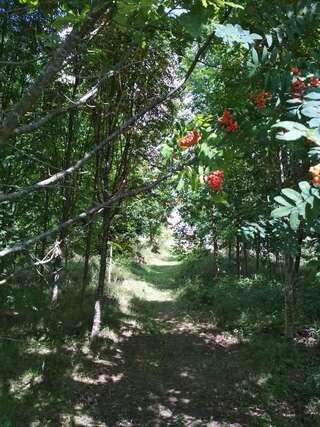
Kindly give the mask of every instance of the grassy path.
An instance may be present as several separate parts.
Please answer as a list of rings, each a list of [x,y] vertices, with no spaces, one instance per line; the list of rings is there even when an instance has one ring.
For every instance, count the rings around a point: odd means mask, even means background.
[[[148,257],[148,264],[134,270],[134,278],[125,279],[119,292],[121,310],[127,314],[127,318],[122,321],[117,337],[112,335],[114,346],[111,352],[106,350],[106,337],[99,342],[101,346],[97,351],[104,356],[94,360],[101,367],[102,383],[106,393],[99,392],[96,399],[92,418],[76,417],[77,425],[128,426],[240,426],[234,420],[239,419],[237,406],[239,402],[234,402],[235,385],[247,374],[241,369],[236,351],[231,347],[238,342],[235,338],[219,333],[214,325],[186,314],[174,299],[175,276],[180,267],[178,262],[169,258],[166,252],[157,256]],[[245,419],[242,414],[240,418]]]
[[[177,276],[182,267],[177,261],[169,257],[166,250],[158,255],[148,256],[146,265],[133,267],[124,282],[113,285],[119,300],[119,309],[112,311],[112,304],[106,304],[106,312],[109,316],[108,327],[104,329],[93,350],[83,344],[82,338],[52,346],[41,345],[16,357],[30,369],[31,380],[25,375],[25,384],[19,384],[19,393],[11,390],[7,404],[13,407],[11,419],[17,420],[6,427],[34,426],[73,427],[177,427],[296,426],[318,426],[316,415],[306,415],[307,405],[313,392],[309,390],[304,377],[305,360],[312,361],[313,353],[308,356],[307,350],[288,345],[281,337],[256,336],[247,341],[239,342],[236,336],[221,330],[199,313],[187,313],[176,298]],[[305,396],[300,390],[308,391]]]
[[[300,426],[316,425],[299,414],[301,404],[278,390],[264,386],[272,378],[268,363],[275,364],[273,352],[268,355],[268,345],[277,346],[275,342],[262,339],[256,343],[240,343],[236,337],[218,329],[198,313],[186,314],[175,298],[176,276],[181,267],[178,262],[170,258],[166,250],[159,255],[149,256],[145,265],[133,269],[133,276],[125,280],[119,289],[120,311],[125,314],[114,329],[117,333],[104,336],[97,345],[95,356],[87,355],[87,371],[82,364],[77,380],[80,387],[80,394],[83,398],[79,415],[72,418],[75,426],[141,427],[176,426],[200,427],[237,426]],[[284,350],[280,347],[275,352]]]

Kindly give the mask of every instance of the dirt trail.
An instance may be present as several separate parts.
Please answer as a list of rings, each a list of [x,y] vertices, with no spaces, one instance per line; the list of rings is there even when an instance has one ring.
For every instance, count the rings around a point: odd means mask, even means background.
[[[87,360],[89,364],[87,372],[81,365],[81,372],[73,378],[78,381],[83,399],[79,407],[80,415],[73,418],[74,425],[81,426],[135,427],[142,426],[240,426],[239,421],[252,416],[249,403],[247,414],[239,411],[238,402],[235,398],[235,390],[248,374],[240,367],[237,355],[237,340],[220,333],[213,325],[205,321],[197,320],[186,314],[177,305],[172,288],[179,265],[178,261],[170,260],[166,253],[148,260],[148,264],[144,266],[141,276],[124,281],[121,287],[120,307],[122,311],[128,314],[128,318],[121,321],[118,331],[101,339],[96,350],[96,356],[88,355]],[[253,398],[248,395],[246,399],[254,405]],[[136,313],[136,316],[129,316],[130,311]]]
[[[7,383],[8,389],[19,385],[19,394],[13,389],[8,395],[8,406],[15,408],[16,423],[4,425],[18,427],[82,427],[203,427],[251,426],[264,427],[305,427],[319,425],[318,418],[305,413],[309,398],[297,399],[290,391],[306,380],[303,374],[306,350],[291,346],[287,366],[282,361],[284,346],[289,345],[281,338],[258,334],[240,342],[237,337],[218,329],[215,324],[207,320],[211,316],[187,312],[180,302],[175,291],[180,285],[178,277],[182,267],[175,259],[170,258],[167,247],[161,254],[149,256],[143,266],[132,265],[125,281],[113,284],[120,304],[113,301],[106,302],[104,311],[105,328],[92,349],[77,334],[63,341],[56,340],[50,345],[40,342],[19,356],[19,365],[12,370],[11,375],[28,370],[24,384]],[[228,293],[225,298],[233,298]]]

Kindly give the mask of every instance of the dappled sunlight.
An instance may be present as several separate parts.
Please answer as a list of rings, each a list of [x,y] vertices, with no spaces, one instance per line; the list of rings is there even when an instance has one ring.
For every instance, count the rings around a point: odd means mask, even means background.
[[[312,352],[300,343],[290,344],[282,337],[249,335],[244,339],[240,334],[218,327],[214,320],[221,311],[217,311],[215,316],[187,310],[166,284],[172,273],[172,263],[150,268],[141,281],[139,275],[131,279],[125,279],[119,286],[118,311],[113,311],[116,321],[111,317],[94,344],[67,339],[56,345],[40,344],[36,347],[30,345],[18,356],[25,361],[16,372],[7,375],[6,394],[11,406],[15,408],[26,408],[21,425],[45,426],[49,416],[54,425],[103,427],[172,426],[206,426],[287,425],[302,425],[306,412],[311,420],[315,419],[320,402],[306,398],[297,401],[295,395],[291,395],[283,385],[283,377],[292,388],[304,381],[301,362],[306,350]],[[245,291],[235,290],[227,284],[228,298],[234,295],[239,301],[247,295]],[[280,360],[284,352],[291,354],[291,361],[280,365]],[[248,320],[250,313],[238,311],[237,317],[245,314]],[[224,304],[222,287],[219,294],[220,301]],[[111,312],[106,305],[105,312]],[[30,406],[36,400],[36,405]]]

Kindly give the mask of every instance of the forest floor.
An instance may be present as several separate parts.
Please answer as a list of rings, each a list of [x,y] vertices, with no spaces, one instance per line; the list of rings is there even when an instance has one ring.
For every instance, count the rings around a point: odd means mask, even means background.
[[[36,366],[18,385],[10,381],[7,404],[15,408],[14,422],[0,425],[10,427],[22,426],[144,427],[172,426],[207,427],[230,426],[316,426],[320,424],[308,406],[308,398],[299,392],[300,385],[305,382],[303,364],[316,356],[306,348],[288,349],[283,337],[275,339],[267,336],[248,340],[241,339],[235,334],[220,329],[202,313],[186,311],[178,299],[176,278],[181,268],[181,264],[165,251],[158,255],[154,254],[148,257],[145,264],[132,269],[131,275],[113,289],[119,299],[119,306],[92,349],[76,340],[49,347],[43,343],[19,356],[25,365]],[[283,363],[283,349],[288,356]],[[18,372],[24,366],[19,362]]]

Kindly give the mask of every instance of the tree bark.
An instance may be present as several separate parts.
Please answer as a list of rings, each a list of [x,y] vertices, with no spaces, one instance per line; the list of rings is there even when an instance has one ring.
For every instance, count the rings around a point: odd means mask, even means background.
[[[247,247],[245,243],[244,242],[242,246],[243,250],[243,267],[244,275],[247,276],[248,274],[248,254]]]
[[[260,236],[257,237],[256,254],[256,272],[259,272],[260,266]]]
[[[103,213],[103,218],[101,240],[102,246],[101,244],[100,264],[98,284],[96,291],[94,311],[93,321],[90,339],[92,342],[97,337],[101,329],[101,309],[103,297],[105,287],[105,283],[107,260],[107,254],[109,233],[110,223],[110,216],[107,208]]]
[[[239,236],[237,236],[236,241],[236,270],[238,278],[241,276],[241,263],[240,246],[240,240]]]
[[[290,339],[292,339],[294,335],[294,263],[292,255],[286,255],[285,260],[285,293],[284,291],[285,297],[285,336]]]

